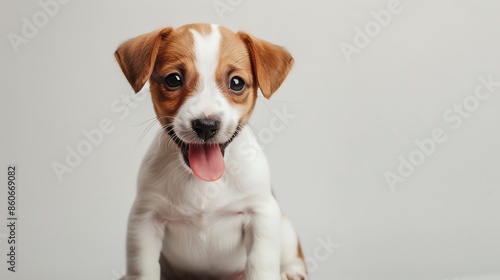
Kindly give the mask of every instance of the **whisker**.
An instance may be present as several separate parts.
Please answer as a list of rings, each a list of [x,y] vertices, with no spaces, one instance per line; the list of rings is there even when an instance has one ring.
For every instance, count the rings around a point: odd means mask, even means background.
[[[167,133],[161,133],[166,131],[164,129],[163,127],[159,129],[161,130],[160,131],[156,133],[160,133],[159,139],[158,142],[157,152],[156,152],[157,154],[160,153],[161,146],[162,142],[162,137]],[[168,141],[167,144],[168,146]]]
[[[148,125],[139,138],[136,142],[137,146],[139,143],[149,131],[156,123],[156,122],[160,122],[157,120],[155,121],[154,121]]]
[[[140,143],[151,129],[158,121],[165,118],[166,119],[170,118],[173,119],[175,118],[171,116],[161,116],[163,117],[153,119],[147,121],[151,122],[146,128],[143,132],[139,138],[136,142],[136,146],[135,146],[134,150],[137,148]]]
[[[168,118],[175,119],[175,117],[171,116],[163,116],[159,118],[158,117],[154,117],[143,122],[137,125],[134,125],[132,126],[136,127],[140,126],[148,122],[154,121],[155,120],[159,120],[163,118]]]
[[[271,110],[270,107],[267,105],[266,100],[265,102],[261,96],[258,96],[257,100],[261,102],[266,107],[271,114]]]
[[[149,93],[150,93],[150,89],[146,90],[142,92],[139,92],[135,94],[135,98],[134,98],[128,102],[125,106],[128,107],[129,104],[134,101],[140,97],[142,97],[142,95]]]
[[[169,118],[169,117],[173,119],[174,119],[174,117],[168,116],[163,116],[159,118],[156,118],[156,121],[158,121],[164,118]],[[148,125],[148,127],[146,128],[149,132],[150,127],[155,123],[153,119],[153,123]]]
[[[293,101],[289,101],[281,100],[273,98],[269,98],[271,99],[267,99],[267,102],[275,102],[279,103],[294,104],[299,104],[299,102]]]
[[[150,122],[158,119],[156,118],[158,117],[154,117],[152,118],[147,120],[139,124],[135,125],[132,126],[134,127],[138,127],[148,122]]]

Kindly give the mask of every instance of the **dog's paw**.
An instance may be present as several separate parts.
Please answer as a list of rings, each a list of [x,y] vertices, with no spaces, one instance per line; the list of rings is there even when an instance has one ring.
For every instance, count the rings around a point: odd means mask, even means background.
[[[282,273],[281,278],[281,280],[307,280],[307,276],[305,274],[297,273]]]
[[[308,280],[307,276],[306,269],[302,261],[298,262],[284,266],[285,267],[282,266],[281,280]]]

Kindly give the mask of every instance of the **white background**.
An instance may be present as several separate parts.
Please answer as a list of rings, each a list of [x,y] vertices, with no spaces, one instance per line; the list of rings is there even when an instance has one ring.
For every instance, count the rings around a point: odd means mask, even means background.
[[[400,1],[400,13],[393,14],[387,26],[373,31],[368,43],[347,59],[339,46],[342,42],[355,46],[356,27],[362,30],[375,21],[372,14],[386,8],[390,0],[364,1],[274,1],[227,0],[231,9],[219,15],[214,6],[218,1],[87,1],[75,0],[59,5],[59,10],[15,51],[7,35],[12,32],[22,36],[23,17],[30,21],[43,10],[37,1],[3,1],[0,5],[0,62],[0,167],[0,219],[1,279],[85,279],[104,280],[117,279],[124,271],[126,218],[135,194],[136,175],[141,159],[159,127],[154,127],[138,142],[154,115],[150,99],[146,96],[121,111],[113,110],[112,105],[123,104],[120,98],[135,98],[113,57],[116,47],[127,39],[163,26],[179,26],[194,22],[210,22],[241,30],[285,47],[293,54],[297,63],[285,83],[269,102],[260,97],[251,124],[263,144],[272,168],[274,190],[282,207],[298,230],[310,267],[312,279],[385,279],[500,279],[500,86],[489,98],[482,100],[457,129],[443,119],[443,113],[466,100],[470,101],[481,77],[500,82],[500,3],[496,1]],[[8,272],[6,262],[6,166],[11,163],[18,165],[18,273]],[[429,138],[434,129],[442,129],[447,141],[436,145],[434,152],[392,191],[384,176],[385,171],[398,174],[399,154],[406,158],[419,149],[413,141]],[[67,146],[74,149],[86,139],[81,130],[96,130],[103,119],[110,119],[114,127],[70,173],[65,173],[59,181],[52,167],[53,162],[66,163]],[[282,130],[271,129],[276,110],[294,115]],[[320,245],[328,239],[339,246],[327,252]]]

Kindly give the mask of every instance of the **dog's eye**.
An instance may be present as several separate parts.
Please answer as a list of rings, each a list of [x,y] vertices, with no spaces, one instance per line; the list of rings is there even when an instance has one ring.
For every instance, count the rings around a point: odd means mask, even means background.
[[[173,90],[181,86],[182,84],[182,80],[179,74],[177,73],[171,73],[165,77],[165,81],[166,85],[169,90]]]
[[[230,89],[235,93],[241,93],[245,86],[245,83],[242,78],[238,76],[235,76],[230,79],[229,88]]]

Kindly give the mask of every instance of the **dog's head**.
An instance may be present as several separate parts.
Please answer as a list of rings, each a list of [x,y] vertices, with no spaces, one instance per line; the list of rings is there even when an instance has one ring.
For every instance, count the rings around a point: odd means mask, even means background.
[[[137,93],[149,79],[154,108],[158,119],[168,134],[179,147],[186,163],[197,177],[206,181],[214,181],[222,176],[224,169],[224,150],[249,119],[255,105],[258,87],[266,98],[270,98],[282,83],[293,65],[293,58],[285,49],[242,32],[235,33],[225,28],[207,24],[193,24],[174,29],[167,27],[139,36],[124,43],[115,51],[115,56],[125,76]]]

